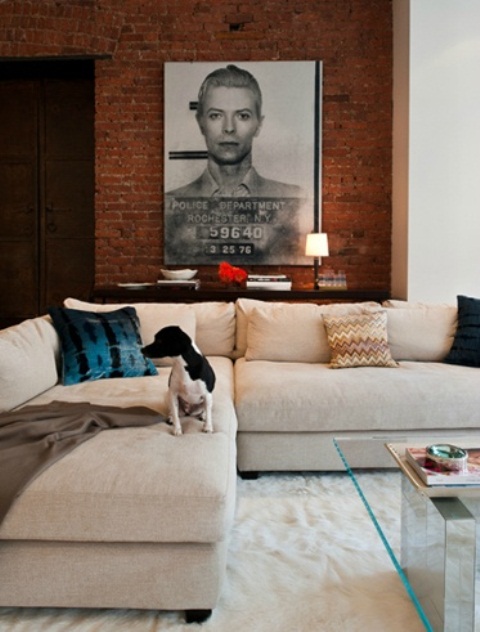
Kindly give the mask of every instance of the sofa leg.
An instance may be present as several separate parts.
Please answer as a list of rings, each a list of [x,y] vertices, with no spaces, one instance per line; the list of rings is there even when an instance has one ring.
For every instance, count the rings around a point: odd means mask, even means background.
[[[257,480],[259,477],[259,471],[239,471],[238,473],[243,480]]]
[[[202,623],[210,617],[212,613],[212,609],[190,609],[185,611],[185,615],[186,623],[190,624],[191,623]]]

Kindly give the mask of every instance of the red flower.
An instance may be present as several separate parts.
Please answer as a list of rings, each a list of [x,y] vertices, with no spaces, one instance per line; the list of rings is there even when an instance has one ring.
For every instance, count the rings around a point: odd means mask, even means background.
[[[227,262],[220,262],[218,270],[218,275],[220,280],[225,283],[241,283],[247,278],[248,274],[246,271],[241,268],[233,266]]]

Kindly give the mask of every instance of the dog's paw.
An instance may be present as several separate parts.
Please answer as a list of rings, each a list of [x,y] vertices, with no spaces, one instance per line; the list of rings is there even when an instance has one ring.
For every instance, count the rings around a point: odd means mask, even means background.
[[[213,427],[210,425],[204,424],[202,430],[203,432],[208,433],[212,433],[213,431]]]
[[[173,428],[173,432],[174,436],[181,436],[182,434],[182,430],[181,426],[178,426]]]

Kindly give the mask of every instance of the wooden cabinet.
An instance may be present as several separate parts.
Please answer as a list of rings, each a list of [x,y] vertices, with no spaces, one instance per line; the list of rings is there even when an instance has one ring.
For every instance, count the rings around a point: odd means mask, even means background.
[[[88,298],[94,278],[94,101],[93,61],[88,74],[84,63],[80,69],[63,64],[55,67],[40,63],[33,66],[12,63],[6,66],[0,65],[0,327],[46,312],[48,305],[59,305],[68,294]]]

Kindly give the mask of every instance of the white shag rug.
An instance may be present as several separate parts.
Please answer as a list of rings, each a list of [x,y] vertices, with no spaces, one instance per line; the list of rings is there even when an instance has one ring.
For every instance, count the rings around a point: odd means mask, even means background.
[[[182,612],[104,610],[0,608],[0,632],[164,632],[193,632],[200,629],[204,632],[387,632],[420,632],[424,629],[387,552],[352,483],[345,473],[265,474],[255,481],[238,480],[237,514],[229,546],[227,575],[220,600],[210,619],[201,625],[185,623]],[[366,472],[359,475],[363,489],[376,500],[376,505],[389,540],[398,554],[400,539],[400,501],[399,472]]]

